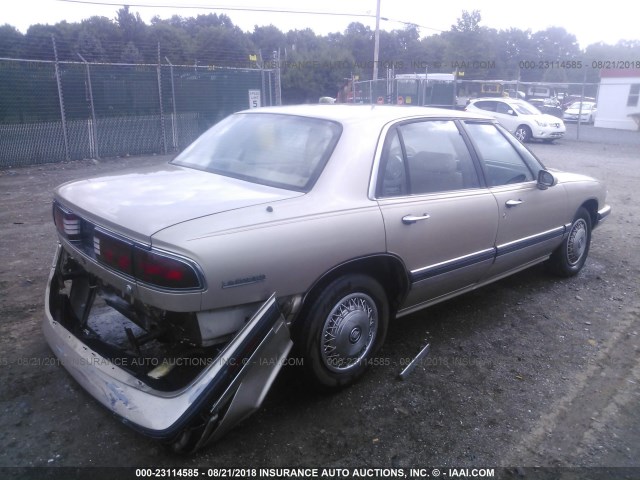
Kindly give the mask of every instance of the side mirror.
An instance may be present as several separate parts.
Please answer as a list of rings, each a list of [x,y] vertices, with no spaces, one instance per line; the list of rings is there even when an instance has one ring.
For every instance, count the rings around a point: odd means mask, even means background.
[[[515,113],[512,109],[508,109],[507,112],[507,114],[512,115],[512,116],[516,114]]]
[[[540,170],[538,173],[537,185],[540,190],[546,190],[547,188],[555,186],[557,183],[557,178],[553,174],[546,170]]]

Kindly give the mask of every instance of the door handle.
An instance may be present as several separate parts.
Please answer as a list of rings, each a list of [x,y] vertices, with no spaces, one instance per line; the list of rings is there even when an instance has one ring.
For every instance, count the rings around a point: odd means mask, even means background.
[[[417,222],[418,221],[425,220],[430,218],[430,214],[425,214],[421,216],[409,215],[402,217],[402,222],[405,224],[412,224]]]
[[[513,199],[505,202],[506,207],[509,208],[517,206],[525,202],[519,199],[517,200],[513,200]]]

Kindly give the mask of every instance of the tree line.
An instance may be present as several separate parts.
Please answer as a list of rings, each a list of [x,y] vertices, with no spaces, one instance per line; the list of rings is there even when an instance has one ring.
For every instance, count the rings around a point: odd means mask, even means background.
[[[252,32],[244,32],[225,14],[210,14],[193,17],[174,16],[168,19],[154,17],[148,25],[125,5],[113,19],[95,16],[76,23],[60,22],[54,25],[32,25],[24,35],[11,25],[0,26],[0,57],[46,60],[54,59],[51,36],[55,36],[58,60],[79,61],[80,57],[90,62],[127,63],[171,63],[175,65],[203,65],[213,67],[281,67],[283,101],[290,103],[313,101],[323,95],[334,96],[347,79],[357,75],[361,80],[371,79],[373,67],[374,32],[370,27],[355,21],[342,32],[318,35],[308,28],[283,32],[274,26],[255,26]],[[467,79],[498,79],[528,82],[582,82],[595,83],[599,81],[599,65],[610,60],[636,62],[640,60],[640,40],[619,41],[615,46],[597,42],[581,50],[575,36],[561,27],[552,27],[536,32],[514,28],[499,30],[481,26],[481,13],[464,11],[448,31],[421,37],[417,25],[380,33],[379,68],[380,76],[385,77],[389,68],[395,73],[455,72]]]

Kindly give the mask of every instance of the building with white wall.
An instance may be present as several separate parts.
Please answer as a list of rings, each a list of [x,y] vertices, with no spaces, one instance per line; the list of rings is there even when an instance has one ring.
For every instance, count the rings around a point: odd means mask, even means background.
[[[601,81],[597,101],[597,113],[595,123],[596,127],[630,130],[640,130],[640,69],[612,69],[608,70],[601,70]]]

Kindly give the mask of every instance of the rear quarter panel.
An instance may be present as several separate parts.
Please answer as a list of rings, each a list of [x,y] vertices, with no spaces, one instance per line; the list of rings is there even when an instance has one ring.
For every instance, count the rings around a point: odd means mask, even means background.
[[[334,267],[351,259],[386,251],[385,231],[381,213],[376,202],[368,198],[369,181],[381,126],[370,122],[344,126],[341,139],[315,186],[309,193],[298,197],[221,213],[179,224],[159,232],[152,237],[152,243],[156,247],[178,252],[196,261],[203,269],[208,289],[203,295],[202,309],[212,309],[263,300],[275,291],[279,297],[306,292],[321,275]],[[242,279],[250,279],[250,284],[229,287],[229,283],[243,283]]]
[[[319,276],[333,267],[350,259],[385,250],[384,228],[379,208],[373,203],[328,212],[318,208],[318,202],[311,196],[272,206],[273,212],[268,212],[264,206],[245,209],[240,212],[228,212],[196,220],[166,230],[153,237],[154,246],[178,251],[197,262],[203,270],[207,283],[207,291],[203,294],[201,309],[212,309],[263,300],[275,291],[279,297],[305,292]],[[239,214],[243,220],[241,227],[217,230],[215,225],[228,223]]]

